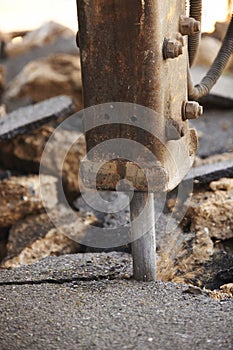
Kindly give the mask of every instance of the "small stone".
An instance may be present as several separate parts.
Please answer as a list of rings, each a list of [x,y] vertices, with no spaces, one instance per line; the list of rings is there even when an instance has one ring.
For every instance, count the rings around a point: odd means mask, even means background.
[[[221,178],[220,180],[211,182],[210,184],[210,188],[214,191],[221,190],[228,191],[233,190],[233,178]]]
[[[189,284],[188,288],[183,291],[183,293],[186,293],[196,295],[204,294],[204,291],[200,288],[196,286],[190,285]]]
[[[230,283],[220,286],[220,288],[223,292],[228,294],[232,296],[233,298],[233,283]]]

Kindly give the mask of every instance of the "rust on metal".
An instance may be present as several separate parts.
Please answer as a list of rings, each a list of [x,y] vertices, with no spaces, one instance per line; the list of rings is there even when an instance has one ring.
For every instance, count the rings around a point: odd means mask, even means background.
[[[203,113],[203,108],[198,102],[194,101],[185,101],[183,105],[183,118],[184,120],[189,119],[198,119]]]
[[[156,249],[154,217],[154,194],[145,192],[161,190],[171,190],[176,187],[189,170],[194,159],[197,146],[197,139],[195,131],[188,128],[188,122],[182,117],[183,101],[187,101],[187,65],[183,39],[176,35],[179,31],[179,16],[185,13],[185,1],[176,1],[164,0],[162,6],[160,0],[77,0],[79,22],[80,26],[78,35],[80,48],[82,71],[84,106],[88,107],[109,102],[124,102],[147,107],[154,111],[154,119],[149,122],[149,127],[142,127],[146,120],[141,112],[131,115],[132,122],[139,120],[139,126],[122,122],[111,123],[111,119],[106,115],[100,116],[101,113],[92,113],[93,128],[85,127],[85,117],[84,122],[87,143],[88,159],[81,164],[84,172],[83,181],[89,181],[88,186],[103,190],[113,190],[120,183],[122,191],[130,191],[126,187],[128,182],[140,192],[135,192],[130,202],[131,224],[131,237],[134,268],[134,277],[141,281],[150,281],[156,279]],[[104,142],[112,139],[126,139],[135,141],[155,155],[155,162],[150,164],[143,151],[140,155],[137,148],[132,150],[135,162],[130,161],[114,156],[114,152],[104,148]],[[176,135],[166,131],[169,125],[175,125]],[[163,44],[169,37],[168,45],[164,49]],[[119,147],[124,147],[124,142],[119,141]],[[136,220],[143,212],[143,216],[140,220]],[[176,59],[164,59],[164,51],[167,58]],[[121,179],[127,182],[122,185]],[[102,117],[102,124],[98,123]],[[142,227],[146,228],[145,232]]]
[[[201,30],[201,25],[200,21],[195,20],[194,18],[181,15],[180,18],[179,30],[182,35],[192,35],[200,32]]]
[[[181,40],[173,39],[169,39],[165,38],[163,46],[163,55],[164,59],[172,58],[172,59],[177,57],[183,53],[183,46],[181,42]]]
[[[112,190],[114,191],[121,180],[125,180],[129,182],[122,183],[120,188],[117,189],[126,192],[132,189],[128,185],[130,182],[132,187],[137,191],[149,192],[166,191],[167,177],[168,175],[165,170],[161,166],[161,164],[151,164],[145,163],[144,165],[140,164],[140,166],[134,162],[121,159],[116,159],[104,163],[99,169],[99,164],[95,162],[87,161],[82,162],[81,169],[81,173],[84,185],[89,188],[100,190]]]
[[[156,156],[161,165],[161,173],[168,174],[165,188],[170,190],[179,183],[188,171],[193,162],[197,146],[197,138],[194,130],[190,130],[187,121],[183,119],[183,101],[187,101],[187,69],[186,38],[177,35],[180,29],[180,15],[185,16],[185,1],[178,2],[165,0],[162,7],[160,0],[109,0],[77,0],[79,23],[81,23],[79,30],[79,38],[82,72],[84,103],[86,107],[108,102],[130,102],[148,107],[156,111],[157,115],[151,127],[151,134],[160,134],[159,141],[144,130],[128,125],[112,125],[107,123],[103,126],[94,128],[86,133],[87,147],[87,152],[105,140],[116,138],[126,138],[134,140],[148,147]],[[176,43],[178,56],[174,59],[163,60],[163,42],[167,38]],[[169,123],[179,125],[180,136],[175,139],[166,139],[165,130]],[[115,169],[120,178],[126,171],[120,162]],[[96,152],[90,161],[98,161],[103,158],[103,154]],[[113,188],[114,183],[109,183],[109,189]],[[162,26],[161,19],[166,23]],[[103,172],[103,177],[108,175]],[[111,171],[108,177],[111,178]],[[182,149],[181,145],[186,145]]]

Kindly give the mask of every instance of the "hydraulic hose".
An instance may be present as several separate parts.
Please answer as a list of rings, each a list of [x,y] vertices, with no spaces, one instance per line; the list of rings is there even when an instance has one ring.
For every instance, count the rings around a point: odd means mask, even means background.
[[[230,23],[221,47],[216,58],[213,63],[206,75],[199,84],[193,86],[189,69],[188,70],[188,86],[189,98],[193,100],[197,100],[204,96],[206,96],[217,81],[221,75],[224,69],[225,68],[230,57],[233,52],[233,15],[232,15]]]
[[[196,33],[194,34],[189,36],[188,40],[188,44],[189,60],[190,67],[193,65],[199,45],[200,41],[201,33]],[[202,0],[190,0],[190,6],[189,15],[196,20],[201,22],[202,14]]]

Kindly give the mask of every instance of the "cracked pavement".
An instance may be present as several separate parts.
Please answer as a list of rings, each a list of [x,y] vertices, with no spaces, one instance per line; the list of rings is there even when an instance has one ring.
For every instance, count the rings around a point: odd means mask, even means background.
[[[218,301],[212,299],[204,293],[192,293],[184,286],[172,283],[155,282],[151,283],[140,283],[131,279],[132,269],[132,259],[127,253],[101,253],[83,254],[46,258],[37,263],[12,270],[0,270],[0,310],[1,314],[0,323],[0,350],[33,349],[68,349],[156,349],[160,350],[181,349],[233,349],[233,335],[231,326],[233,321],[233,299]]]

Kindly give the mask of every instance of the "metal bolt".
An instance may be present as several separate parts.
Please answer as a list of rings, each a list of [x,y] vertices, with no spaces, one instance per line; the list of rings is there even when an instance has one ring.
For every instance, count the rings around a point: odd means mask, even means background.
[[[182,44],[181,42],[174,39],[166,39],[164,40],[163,49],[163,55],[164,59],[172,58],[176,58],[177,57],[183,53]]]
[[[196,33],[199,33],[201,29],[201,25],[200,21],[198,21],[191,17],[184,16],[180,16],[179,30],[182,35],[192,35]]]
[[[203,113],[203,107],[199,105],[199,103],[195,101],[185,101],[183,104],[182,110],[182,114],[183,120],[192,119],[198,119]]]

